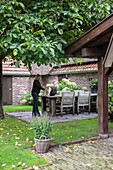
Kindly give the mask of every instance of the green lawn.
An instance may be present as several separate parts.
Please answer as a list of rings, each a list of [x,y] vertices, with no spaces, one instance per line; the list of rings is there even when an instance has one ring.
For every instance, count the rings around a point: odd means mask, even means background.
[[[66,142],[74,140],[78,140],[80,139],[93,137],[98,135],[98,120],[96,117],[95,119],[85,120],[81,120],[68,122],[64,123],[54,124],[53,128],[53,132],[52,130],[51,135],[54,139],[54,141],[52,142],[57,143],[62,142]],[[113,123],[109,122],[109,133],[113,133]]]
[[[18,167],[19,170],[23,168],[28,168],[33,166],[34,165],[38,166],[39,165],[47,163],[46,161],[39,157],[34,153],[31,152],[27,149],[34,146],[34,135],[30,125],[25,123],[6,115],[4,120],[0,120],[0,160],[1,164],[0,165],[0,169],[3,169],[8,170],[12,169],[12,166],[16,166],[17,169],[17,167],[19,162],[21,162],[21,166]],[[91,119],[89,120],[82,120],[69,122],[56,124],[53,125],[53,130],[50,135],[50,136],[54,138],[55,139],[51,142],[53,143],[57,143],[81,139],[86,138],[93,137],[98,135],[97,131],[98,121],[97,119]],[[113,132],[113,123],[109,122],[109,130],[112,134]]]
[[[9,170],[14,169],[20,169],[32,167],[34,165],[36,166],[47,163],[46,161],[34,153],[30,152],[28,149],[28,148],[33,147],[34,143],[32,129],[31,131],[30,125],[20,121],[12,118],[6,115],[4,120],[0,120],[0,169]],[[22,165],[17,168],[18,164],[20,164]]]
[[[10,106],[3,106],[4,113],[5,112],[11,112],[24,111],[31,111],[33,106],[27,105],[12,105]],[[38,110],[41,110],[41,106],[37,107],[40,109]]]

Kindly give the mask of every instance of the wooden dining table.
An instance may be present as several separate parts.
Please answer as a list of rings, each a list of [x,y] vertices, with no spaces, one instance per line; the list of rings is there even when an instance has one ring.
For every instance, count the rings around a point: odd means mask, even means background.
[[[62,96],[60,93],[59,95],[49,96],[39,96],[41,97],[41,101],[42,113],[46,112],[47,110],[47,100],[49,100],[49,107],[51,116],[55,116],[56,114],[56,99],[58,99],[58,97],[61,101]],[[91,99],[93,97],[97,97],[97,93],[91,93]],[[78,97],[78,96],[75,92],[75,101],[77,101]]]

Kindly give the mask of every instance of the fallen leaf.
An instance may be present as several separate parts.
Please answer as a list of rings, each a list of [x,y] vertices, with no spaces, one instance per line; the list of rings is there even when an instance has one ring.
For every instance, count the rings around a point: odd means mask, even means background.
[[[30,143],[33,143],[33,141],[30,141]]]
[[[25,163],[23,163],[22,166],[25,166]]]
[[[0,128],[0,131],[4,130],[2,129],[4,128]]]
[[[15,140],[16,138],[17,140],[21,138],[15,136]]]
[[[18,144],[18,146],[21,146],[23,144]]]
[[[26,141],[27,144],[29,140],[29,139],[27,136]]]
[[[69,137],[65,137],[68,139],[69,139]]]
[[[92,141],[91,140],[86,143],[91,143]]]
[[[18,142],[15,142],[15,145],[18,145]]]
[[[67,152],[69,149],[70,148],[66,148],[65,151]]]
[[[2,166],[5,166],[7,164],[2,164]]]
[[[19,162],[18,165],[22,163],[20,162]]]

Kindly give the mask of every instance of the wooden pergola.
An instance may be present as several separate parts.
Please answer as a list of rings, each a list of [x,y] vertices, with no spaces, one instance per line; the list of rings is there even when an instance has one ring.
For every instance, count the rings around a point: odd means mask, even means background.
[[[113,13],[110,15],[86,33],[81,37],[66,48],[65,51],[66,57],[88,58],[97,58],[98,60],[98,133],[101,134],[107,134],[108,132],[108,77],[111,72],[112,72],[113,68]]]

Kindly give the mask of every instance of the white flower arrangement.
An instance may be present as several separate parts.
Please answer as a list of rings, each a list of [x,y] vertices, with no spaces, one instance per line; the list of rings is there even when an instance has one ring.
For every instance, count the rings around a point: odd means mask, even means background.
[[[69,83],[69,80],[65,78],[63,78],[62,81],[68,83]]]
[[[111,83],[111,81],[108,81],[108,85],[112,84]]]
[[[46,87],[53,87],[55,85],[51,84],[47,84]]]
[[[71,90],[67,87],[66,87],[61,90],[63,91],[67,91]]]

